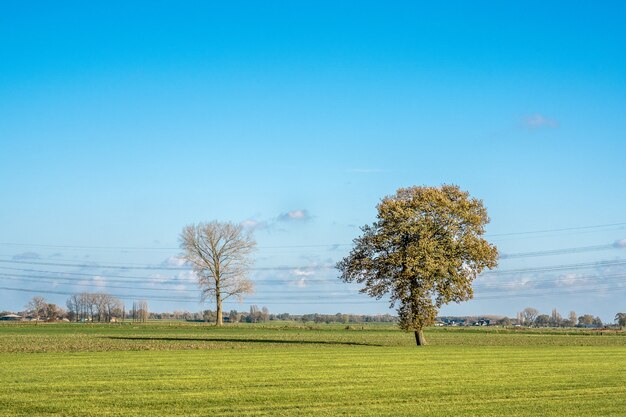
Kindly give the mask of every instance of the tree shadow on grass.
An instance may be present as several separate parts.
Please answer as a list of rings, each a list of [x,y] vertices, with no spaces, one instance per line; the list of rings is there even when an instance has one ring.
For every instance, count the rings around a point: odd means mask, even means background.
[[[194,338],[172,337],[151,337],[129,336],[106,336],[107,339],[142,341],[185,341],[208,342],[221,342],[244,343],[286,344],[291,344],[296,345],[300,344],[323,345],[337,345],[360,346],[375,346],[380,347],[380,344],[352,342],[330,341],[289,340],[271,339],[257,339],[235,338]]]

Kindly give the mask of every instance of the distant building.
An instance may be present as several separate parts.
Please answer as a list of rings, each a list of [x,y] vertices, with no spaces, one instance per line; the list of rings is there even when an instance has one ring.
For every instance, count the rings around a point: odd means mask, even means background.
[[[0,321],[18,321],[22,320],[22,317],[18,315],[14,314],[10,314],[0,317]]]

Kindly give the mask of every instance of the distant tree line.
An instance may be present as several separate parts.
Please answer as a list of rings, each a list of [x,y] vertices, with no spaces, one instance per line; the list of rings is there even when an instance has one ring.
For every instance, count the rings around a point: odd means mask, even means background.
[[[570,311],[565,318],[554,308],[550,315],[546,314],[542,314],[536,309],[532,307],[528,307],[517,314],[516,322],[515,324],[523,326],[532,327],[593,327],[600,328],[605,326],[600,317],[589,314],[585,314],[578,316],[575,311]],[[623,326],[623,324],[620,324],[619,315],[624,313],[617,313],[615,320],[616,324]]]
[[[389,314],[364,315],[335,313],[337,314],[321,314],[317,313],[297,315],[298,314],[282,313],[274,314],[269,312],[268,308],[264,306],[260,308],[256,305],[252,305],[248,312],[233,310],[224,313],[223,318],[230,323],[258,323],[272,321],[297,321],[305,323],[366,323],[370,322],[393,323],[397,322],[397,318]],[[160,313],[154,312],[149,314],[151,319],[174,320],[182,320],[202,322],[214,322],[217,318],[216,311],[210,310],[206,310],[199,312],[193,312],[176,310],[172,312],[166,312]]]
[[[67,311],[53,303],[48,303],[42,296],[35,296],[27,303],[26,310],[17,313],[24,318],[40,321],[50,321],[67,320],[77,322],[108,322],[128,320],[143,322],[149,320],[180,320],[215,323],[218,317],[217,312],[209,309],[197,312],[176,310],[172,312],[149,312],[147,300],[134,301],[130,310],[126,310],[123,301],[109,294],[84,292],[71,295],[66,302]],[[611,323],[603,323],[600,317],[589,314],[577,315],[575,311],[570,311],[565,318],[554,308],[550,314],[543,314],[533,307],[527,307],[512,318],[498,316],[464,317],[437,317],[439,323],[453,323],[457,325],[472,325],[487,321],[491,325],[537,327],[577,327],[600,328]],[[314,313],[310,314],[271,313],[266,306],[260,308],[253,304],[247,312],[232,310],[224,315],[225,321],[232,323],[256,323],[272,321],[298,321],[304,323],[398,323],[398,318],[389,314],[366,315],[337,313],[333,314]],[[620,312],[615,315],[614,322],[618,327],[626,328],[626,313]],[[0,317],[14,313],[6,310],[0,312]]]

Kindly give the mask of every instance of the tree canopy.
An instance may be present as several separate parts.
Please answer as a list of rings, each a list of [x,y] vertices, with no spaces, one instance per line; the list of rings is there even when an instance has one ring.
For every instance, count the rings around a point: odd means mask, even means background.
[[[480,200],[470,197],[468,193],[453,185],[444,185],[440,187],[419,187],[401,188],[393,195],[385,197],[378,205],[377,222],[361,227],[362,235],[354,240],[354,246],[349,255],[337,264],[343,282],[355,282],[365,284],[360,291],[378,299],[388,294],[393,308],[397,303],[401,329],[415,331],[416,343],[420,345],[425,343],[422,330],[426,326],[433,324],[438,311],[444,304],[469,300],[473,297],[472,282],[486,268],[493,268],[497,265],[498,249],[482,238],[489,219],[485,208]]]

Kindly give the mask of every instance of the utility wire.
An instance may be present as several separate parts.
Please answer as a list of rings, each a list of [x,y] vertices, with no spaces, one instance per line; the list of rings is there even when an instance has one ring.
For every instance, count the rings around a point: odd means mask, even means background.
[[[529,297],[538,297],[558,295],[583,294],[588,294],[607,291],[618,292],[626,290],[626,286],[596,287],[591,289],[587,289],[566,291],[546,291],[536,294],[518,293],[506,295],[502,294],[490,296],[484,296],[478,295],[473,299],[503,299]],[[131,300],[144,299],[150,301],[155,301],[185,303],[200,303],[200,300],[189,297],[178,297],[135,295],[128,295],[110,294],[114,297],[125,300]],[[277,299],[254,299],[247,303],[284,304],[305,304],[320,305],[329,304],[336,305],[338,301],[326,301],[328,297],[324,296],[317,300],[283,301],[283,298]],[[36,294],[74,295],[74,292],[47,290],[37,290],[21,288],[7,287],[1,286],[0,290],[24,292]],[[356,301],[344,300],[339,302],[341,304],[368,304],[384,302],[388,303],[390,300],[380,299],[368,299],[370,300]],[[235,304],[235,301],[225,301],[225,304]]]
[[[43,282],[67,286],[77,286],[92,289],[98,291],[105,289],[127,289],[143,291],[165,291],[179,293],[191,293],[198,294],[198,289],[157,288],[130,286],[111,285],[107,283],[92,282],[92,283],[81,282],[59,283],[58,281],[64,279],[28,278],[17,276],[8,276],[0,274],[0,280],[37,282],[38,284]],[[320,290],[296,288],[292,288],[288,290],[264,290],[262,294],[278,294],[291,297],[296,296],[316,294],[319,298],[340,298],[344,300],[348,297],[363,297],[363,294],[357,291],[353,288],[343,288],[337,291]],[[474,292],[481,297],[492,294],[509,293],[515,291],[518,296],[521,291],[539,291],[554,290],[554,288],[540,288],[536,287],[526,288],[512,288],[502,284],[498,285],[474,285]],[[582,281],[568,284],[566,290],[572,287],[585,287],[592,286],[594,290],[598,289],[598,285],[608,285],[612,283],[608,282],[594,282]],[[623,280],[626,276],[626,274],[615,274],[611,275],[579,277],[579,279],[610,280],[618,279]],[[550,283],[550,281],[535,280],[522,283],[524,286]],[[251,299],[255,299],[255,295],[250,295]]]
[[[152,265],[139,265],[135,266],[127,265],[100,265],[80,264],[13,260],[0,260],[0,263],[50,266],[67,267],[92,268],[107,268],[123,270],[143,270],[166,271],[191,271],[191,268],[175,267],[164,267]],[[499,275],[518,273],[576,269],[626,264],[626,260],[615,260],[611,261],[603,261],[572,264],[565,264],[552,266],[499,270],[486,271],[481,274],[485,275],[490,275],[494,274]],[[313,265],[311,266],[288,266],[266,267],[254,267],[249,269],[253,271],[290,271],[303,270],[307,271],[324,270],[331,270],[335,269],[335,265]]]
[[[53,248],[68,249],[82,249],[105,250],[150,250],[163,251],[180,250],[180,247],[165,247],[143,246],[101,246],[79,245],[65,245],[43,244],[27,243],[5,242],[0,242],[0,246],[31,247]],[[505,233],[489,234],[483,235],[486,237],[497,237],[516,236],[538,234],[567,231],[586,230],[609,227],[626,226],[626,222],[613,223],[596,225],[549,229]],[[352,243],[331,243],[329,244],[293,245],[257,246],[258,249],[277,249],[329,247],[339,247],[352,246]]]

